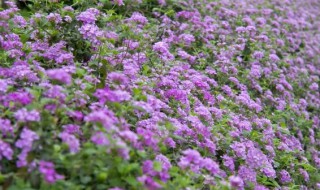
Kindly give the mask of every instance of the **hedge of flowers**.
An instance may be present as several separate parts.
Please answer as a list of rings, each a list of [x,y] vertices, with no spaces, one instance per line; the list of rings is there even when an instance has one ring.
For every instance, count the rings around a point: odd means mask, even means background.
[[[132,190],[181,189],[189,190],[198,189],[250,189],[259,190],[320,189],[320,2],[316,0],[149,0],[45,0],[7,1],[0,13],[0,189],[16,190],[21,189],[70,189],[74,190],[87,189]]]

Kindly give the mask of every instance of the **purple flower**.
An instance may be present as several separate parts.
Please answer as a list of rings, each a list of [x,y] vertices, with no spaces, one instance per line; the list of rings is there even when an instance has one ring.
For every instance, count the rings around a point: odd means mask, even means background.
[[[195,40],[194,36],[190,34],[182,34],[177,38],[179,38],[181,42],[188,46],[190,46],[192,42],[196,41]]]
[[[19,110],[14,113],[14,117],[20,122],[36,121],[40,121],[40,115],[38,111],[34,110],[30,111],[26,111],[28,110],[25,108],[23,108]]]
[[[158,0],[158,2],[161,6],[165,6],[166,4],[166,0]]]
[[[141,127],[138,127],[137,130],[137,134],[141,136],[143,140],[144,145],[150,147],[155,150],[159,149],[158,148],[158,144],[159,140],[160,139],[156,138],[156,134],[152,131],[148,129],[145,129]]]
[[[245,33],[246,32],[246,28],[242,26],[238,27],[237,26],[236,31],[237,33],[242,34],[240,33]]]
[[[39,136],[34,132],[26,128],[24,128],[21,133],[20,135],[20,139],[16,141],[15,146],[23,150],[21,152],[18,156],[17,167],[22,167],[27,165],[28,163],[27,158],[28,154],[32,149],[33,141],[38,140],[39,138]]]
[[[123,6],[124,4],[123,0],[113,0],[113,3],[119,6]]]
[[[108,129],[112,129],[113,128],[116,121],[113,117],[112,113],[110,111],[100,110],[98,111],[94,111],[87,115],[84,120],[88,122],[99,123],[101,123],[104,127]]]
[[[124,140],[128,140],[129,142],[133,143],[137,142],[138,138],[138,136],[133,132],[129,130],[125,130],[127,131],[123,131],[119,132],[119,134]]]
[[[186,150],[182,152],[184,156],[181,157],[179,163],[178,161],[178,166],[182,168],[183,169],[185,169],[189,167],[192,171],[197,173],[200,169],[201,167],[201,163],[203,159],[202,158],[199,152],[195,150],[189,149]]]
[[[238,171],[238,175],[246,182],[250,182],[255,183],[256,181],[256,172],[252,169],[249,168],[245,166],[240,166],[239,170]]]
[[[0,132],[3,133],[1,134],[5,136],[9,134],[13,134],[13,130],[14,130],[13,126],[11,124],[10,120],[6,119],[1,119],[0,117]]]
[[[262,168],[262,172],[269,178],[275,178],[276,176],[276,172],[271,165],[271,164],[267,166]]]
[[[196,107],[194,110],[196,114],[197,114],[208,121],[212,120],[212,116],[209,110],[204,106],[198,106],[200,107]]]
[[[251,131],[252,130],[252,126],[250,122],[248,121],[241,121],[238,123],[238,127],[242,130]]]
[[[23,27],[27,26],[27,22],[26,21],[23,17],[19,15],[15,15],[13,19],[14,24],[19,27],[23,28]]]
[[[51,79],[53,79],[69,85],[70,83],[71,85],[72,79],[72,78],[70,74],[63,69],[51,69],[46,72],[48,77]]]
[[[64,92],[65,89],[61,86],[57,85],[49,85],[46,92],[44,93],[47,98],[50,98],[59,100],[60,102],[64,102],[64,101],[66,97],[65,93]]]
[[[231,88],[227,85],[224,85],[222,88],[223,92],[227,94],[229,97],[233,97],[234,95]]]
[[[35,132],[30,130],[26,128],[24,128],[21,133],[20,136],[20,138],[17,142],[16,140],[15,146],[19,148],[24,149],[30,150],[32,149],[32,145],[33,141],[38,140],[39,138],[39,136]]]
[[[124,40],[123,42],[130,50],[134,50],[138,48],[140,44],[139,43],[139,42],[131,40]]]
[[[169,47],[167,43],[163,42],[158,42],[153,45],[153,50],[159,54],[160,58],[164,60],[165,61],[173,60],[174,58],[174,57],[169,51]]]
[[[107,39],[114,39],[112,40],[117,41],[119,38],[118,34],[112,31],[106,31],[104,34]]]
[[[268,190],[270,189],[262,185],[260,185],[259,184],[255,186],[254,189],[255,190]]]
[[[310,181],[309,180],[309,175],[307,171],[303,169],[300,168],[299,171],[300,173],[303,177],[306,182]]]
[[[213,175],[216,175],[220,173],[219,165],[211,159],[209,158],[205,158],[203,159],[202,160],[200,164],[202,169],[203,168],[210,172],[212,176]]]
[[[120,84],[124,84],[124,85],[128,83],[129,81],[128,77],[125,74],[116,72],[112,72],[108,74],[108,80],[109,78],[112,82]]]
[[[68,145],[71,153],[77,153],[80,149],[80,143],[78,139],[73,135],[66,132],[63,132],[59,134],[59,136],[62,140],[62,141]]]
[[[246,158],[246,147],[244,143],[236,142],[235,142],[231,145],[230,146],[238,157],[242,158]]]
[[[186,52],[182,50],[178,50],[178,56],[179,56],[183,59],[190,61],[190,63],[194,63],[196,59],[196,57],[191,55]]]
[[[78,121],[81,121],[83,119],[83,115],[82,112],[78,111],[71,111],[67,113],[69,117],[70,117]]]
[[[77,20],[81,21],[86,24],[91,24],[95,22],[97,18],[96,18],[100,13],[100,11],[94,8],[90,8],[85,11],[81,13],[76,17],[77,19]]]
[[[66,16],[62,19],[66,22],[71,23],[72,22],[72,18],[70,16]]]
[[[310,90],[317,91],[319,87],[317,83],[312,83],[309,87]]]
[[[144,161],[142,166],[142,170],[144,174],[147,174],[151,176],[156,176],[157,172],[154,170],[153,165],[154,165],[152,161],[151,160],[148,160]]]
[[[288,183],[292,181],[290,174],[285,170],[281,170],[280,173],[280,179],[282,183]]]
[[[4,80],[0,79],[0,92],[6,93],[5,92],[7,91],[8,85],[6,81],[7,80]]]
[[[268,166],[270,165],[268,161],[267,156],[260,150],[256,148],[253,147],[248,149],[246,157],[246,161],[249,166],[253,168],[258,168]]]
[[[10,107],[10,102],[15,102],[13,103],[24,105],[24,106],[29,104],[31,103],[33,98],[31,94],[28,92],[21,91],[18,91],[14,92],[8,93],[6,97],[5,96],[4,106],[9,107]]]
[[[234,171],[235,169],[234,159],[232,157],[225,155],[223,157],[223,162],[224,166],[228,168],[230,171]]]
[[[250,76],[255,78],[258,79],[262,76],[261,75],[260,68],[261,70],[260,66],[256,65],[253,65],[250,72]]]
[[[56,13],[51,13],[45,18],[48,20],[55,23],[56,24],[58,24],[62,22],[62,19],[60,14]]]
[[[138,12],[134,12],[130,18],[129,17],[128,21],[132,21],[142,25],[144,25],[148,23],[148,19],[140,13]]]
[[[242,179],[240,177],[236,176],[230,176],[229,179],[231,187],[238,189],[236,190],[240,190],[244,189],[244,183]]]
[[[127,101],[131,99],[131,95],[127,92],[122,90],[111,90],[108,88],[104,88],[106,89],[98,89],[95,93],[94,95],[99,98],[100,102],[105,103],[106,101],[111,102],[120,102]]]
[[[51,162],[44,161],[40,161],[39,164],[39,172],[43,175],[46,182],[51,184],[55,183],[58,180],[60,180],[64,179],[64,176],[57,174],[54,168],[54,164]]]
[[[278,102],[278,105],[276,107],[277,110],[283,110],[281,111],[285,110],[286,106],[286,102],[283,100],[278,100],[277,104]]]
[[[59,43],[54,44],[48,48],[49,47],[45,47],[48,49],[43,49],[46,51],[41,55],[45,58],[50,60],[54,60],[57,63],[61,64],[67,62],[65,63],[72,64],[73,62],[73,58],[74,58],[73,54],[68,52],[62,49],[64,49],[66,45],[66,42],[62,41],[58,42]]]
[[[165,93],[165,97],[168,98],[175,98],[173,99],[183,102],[181,103],[185,103],[187,100],[187,95],[186,91],[178,89],[169,89],[171,90],[167,90]]]
[[[269,57],[272,62],[277,62],[281,59],[275,54],[270,54]]]
[[[91,136],[91,141],[97,145],[102,145],[104,146],[109,145],[109,141],[105,134],[101,132],[99,132],[95,133],[95,134]]]
[[[80,126],[73,124],[67,124],[69,125],[64,125],[62,126],[64,130],[63,131],[70,134],[81,134],[81,131]]]
[[[152,177],[145,175],[138,177],[137,180],[145,185],[145,187],[149,190],[153,190],[160,189],[162,186],[158,183],[154,181]]]
[[[165,143],[168,147],[173,148],[177,147],[176,146],[176,143],[173,139],[169,137],[170,138],[166,138]]]
[[[85,24],[79,28],[79,31],[82,35],[84,39],[88,40],[94,45],[100,45],[101,43],[102,42],[98,39],[101,38],[103,36],[103,32],[94,24]]]
[[[212,112],[216,119],[220,120],[221,118],[222,120],[223,112],[221,109],[215,107],[211,107],[210,110]]]
[[[205,138],[205,142],[202,144],[213,154],[215,154],[216,148],[216,147],[215,143],[210,140],[211,139]]]
[[[125,160],[129,160],[130,158],[130,154],[129,156],[130,151],[129,147],[126,144],[126,143],[119,139],[118,138],[116,143],[117,149],[117,151],[118,155],[124,159]]]
[[[162,170],[165,171],[169,171],[169,170],[172,166],[168,158],[165,156],[161,154],[160,154],[156,156],[155,160],[161,162],[162,164]]]
[[[13,151],[8,143],[4,142],[1,139],[0,141],[0,161],[1,161],[3,157],[7,159],[7,160],[11,160],[13,155]]]

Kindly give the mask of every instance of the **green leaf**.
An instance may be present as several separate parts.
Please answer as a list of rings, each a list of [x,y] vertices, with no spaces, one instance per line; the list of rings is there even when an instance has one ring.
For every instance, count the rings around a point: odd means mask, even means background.
[[[145,65],[142,66],[142,71],[143,75],[148,76],[150,73],[150,67],[149,66],[145,64]]]
[[[131,176],[129,176],[124,179],[127,183],[128,183],[134,187],[138,186],[139,184],[135,177]]]
[[[153,169],[156,171],[161,172],[162,170],[162,166],[161,162],[155,161],[153,163]]]
[[[281,122],[280,125],[283,129],[284,128],[286,127],[286,124],[283,122]]]
[[[108,173],[104,172],[100,172],[97,176],[97,180],[100,182],[102,182],[106,181],[107,177],[108,177]]]
[[[145,151],[137,151],[137,153],[140,157],[145,158],[147,156]]]
[[[86,184],[90,182],[91,181],[91,177],[89,176],[83,176],[85,177],[81,177],[81,183]]]

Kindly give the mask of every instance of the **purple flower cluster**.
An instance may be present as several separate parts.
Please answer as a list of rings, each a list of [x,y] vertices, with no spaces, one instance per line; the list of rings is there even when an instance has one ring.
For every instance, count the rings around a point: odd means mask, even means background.
[[[19,167],[23,167],[28,165],[28,162],[27,157],[29,152],[32,151],[33,142],[39,139],[39,137],[35,132],[30,130],[26,128],[24,128],[21,133],[20,135],[20,139],[16,141],[15,146],[21,150],[20,154],[18,156],[19,160],[17,162],[17,166]]]
[[[73,135],[66,132],[62,132],[59,136],[62,140],[62,141],[68,145],[71,153],[77,153],[79,151],[80,147],[80,143],[78,139]]]
[[[14,129],[12,125],[11,126],[11,121],[7,119],[0,119],[0,130],[3,136],[12,135],[14,131]]]
[[[169,61],[174,59],[174,56],[170,53],[169,49],[169,45],[165,42],[158,42],[153,45],[153,51],[155,51],[163,61]]]
[[[51,79],[53,79],[69,85],[72,81],[71,75],[69,73],[62,69],[51,69],[53,70],[48,70],[47,72],[47,76]]]
[[[13,151],[8,143],[4,142],[0,140],[0,152],[1,150],[0,156],[0,160],[2,160],[2,158],[7,158],[5,159],[11,160],[13,155]]]
[[[163,155],[157,155],[155,159],[155,162],[153,162],[150,160],[148,160],[143,163],[142,170],[144,174],[145,175],[139,178],[143,178],[145,176],[155,178],[153,177],[157,177],[161,180],[165,182],[166,181],[170,178],[170,174],[169,176],[168,172],[171,167],[171,164],[169,160]],[[158,163],[160,168],[154,168],[155,163]]]
[[[14,117],[15,117],[17,121],[21,122],[36,121],[40,121],[40,115],[38,111],[34,110],[29,111],[25,108],[23,108],[19,110],[14,113]]]
[[[120,90],[112,90],[108,88],[104,88],[106,89],[100,89],[96,91],[94,95],[98,98],[101,103],[108,101],[113,102],[121,102],[130,100],[131,96],[128,92]]]
[[[195,150],[188,149],[184,151],[183,150],[183,155],[178,163],[179,167],[183,168],[181,169],[185,169],[189,168],[192,171],[196,173],[200,172],[201,169],[204,169],[208,171],[212,175],[219,175],[220,173],[220,169],[218,164],[210,158],[203,158],[200,154],[200,153]]]
[[[50,183],[54,183],[58,180],[64,179],[64,176],[57,174],[54,168],[54,164],[51,162],[44,161],[40,161],[39,164],[39,172],[43,175],[46,182]]]

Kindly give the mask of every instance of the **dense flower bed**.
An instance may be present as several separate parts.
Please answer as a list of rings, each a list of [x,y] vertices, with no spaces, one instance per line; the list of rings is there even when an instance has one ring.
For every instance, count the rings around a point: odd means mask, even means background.
[[[320,189],[320,59],[320,2],[316,0],[186,0],[104,0],[44,1],[34,0],[15,3],[11,1],[6,1],[6,7],[0,14],[0,189],[108,189],[112,190],[129,189],[235,189],[239,190],[246,189],[262,190],[267,189]]]

